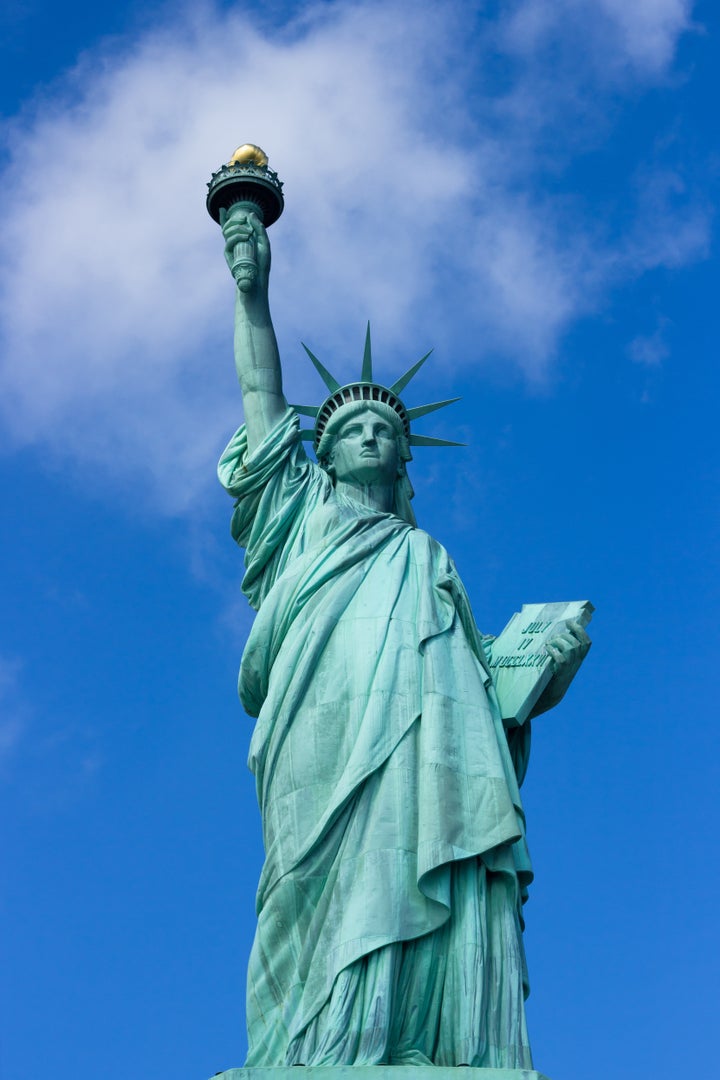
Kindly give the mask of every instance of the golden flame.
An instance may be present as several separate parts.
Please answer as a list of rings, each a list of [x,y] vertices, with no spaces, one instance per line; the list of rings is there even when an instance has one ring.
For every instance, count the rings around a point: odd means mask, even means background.
[[[267,166],[268,162],[268,157],[261,148],[253,144],[243,144],[236,149],[228,164],[233,165],[253,164],[259,166]]]

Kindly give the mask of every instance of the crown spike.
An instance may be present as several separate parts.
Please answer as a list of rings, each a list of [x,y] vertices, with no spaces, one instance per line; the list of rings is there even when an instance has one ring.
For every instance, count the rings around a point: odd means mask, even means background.
[[[301,429],[299,433],[301,440],[307,442],[313,443],[314,441],[315,432],[314,429]]]
[[[426,436],[410,434],[408,441],[411,446],[427,447],[432,446],[466,446],[467,444]]]
[[[400,394],[405,387],[411,380],[419,370],[431,354],[433,350],[432,349],[427,353],[389,388],[394,394]]]
[[[407,410],[407,414],[410,422],[420,417],[433,412],[461,400],[458,396],[455,398],[441,401],[412,408]]]
[[[319,411],[319,406],[310,406],[293,404],[290,407],[300,414],[309,417],[316,418]]]
[[[371,383],[373,381],[372,362],[371,337],[370,332],[370,323],[368,320],[361,376],[361,382]]]
[[[340,388],[340,384],[327,370],[304,343],[302,343],[303,347],[323,380],[330,393],[333,393]]]

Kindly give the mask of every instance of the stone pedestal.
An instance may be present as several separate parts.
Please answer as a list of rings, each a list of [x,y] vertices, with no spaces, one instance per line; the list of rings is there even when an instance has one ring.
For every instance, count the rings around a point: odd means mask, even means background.
[[[427,1066],[379,1066],[329,1066],[257,1068],[233,1068],[216,1074],[211,1080],[549,1080],[546,1076],[534,1070]]]

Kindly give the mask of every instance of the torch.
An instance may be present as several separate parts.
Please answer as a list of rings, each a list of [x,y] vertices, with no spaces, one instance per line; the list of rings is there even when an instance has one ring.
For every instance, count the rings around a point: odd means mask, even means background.
[[[254,212],[266,228],[278,219],[284,208],[282,184],[276,173],[269,169],[267,156],[259,147],[252,144],[244,144],[237,149],[228,163],[213,174],[209,183],[206,204],[209,214],[222,227],[229,218],[236,214]],[[231,270],[238,287],[242,292],[248,292],[256,281],[258,269],[255,242],[252,237],[236,244],[233,251]]]

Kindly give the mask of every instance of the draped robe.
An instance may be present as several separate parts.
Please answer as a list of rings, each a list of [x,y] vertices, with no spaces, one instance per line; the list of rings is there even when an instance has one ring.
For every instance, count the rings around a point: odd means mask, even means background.
[[[531,875],[519,789],[529,750],[529,728],[505,732],[481,637],[453,562],[439,542],[392,514],[378,512],[336,492],[327,474],[305,456],[292,409],[251,455],[242,427],[219,461],[220,480],[236,501],[231,534],[246,551],[243,590],[257,613],[241,662],[239,693],[246,712],[257,719],[248,760],[256,779],[266,856],[257,895],[258,926],[248,971],[248,1065],[422,1063],[530,1068],[523,1000],[526,987],[521,908]]]

